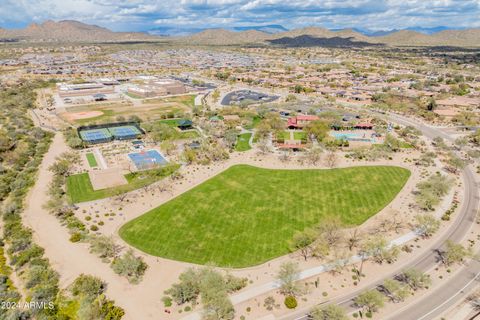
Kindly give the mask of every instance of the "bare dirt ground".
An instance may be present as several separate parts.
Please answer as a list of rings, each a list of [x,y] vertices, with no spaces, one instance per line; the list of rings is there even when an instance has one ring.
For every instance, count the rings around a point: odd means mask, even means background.
[[[98,190],[108,188],[124,185],[128,183],[124,175],[126,173],[120,168],[109,168],[102,170],[93,170],[89,171],[89,175],[92,186],[94,190]]]
[[[72,121],[82,119],[86,119],[95,117],[103,115],[103,112],[99,111],[85,111],[83,112],[78,112],[70,113],[66,113],[64,116],[67,121]]]

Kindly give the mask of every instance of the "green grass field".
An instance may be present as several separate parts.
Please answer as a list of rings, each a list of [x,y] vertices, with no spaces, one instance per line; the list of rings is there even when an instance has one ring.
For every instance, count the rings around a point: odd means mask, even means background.
[[[251,148],[249,141],[252,135],[252,133],[243,133],[238,136],[237,139],[235,147],[235,150],[240,152],[250,150]]]
[[[302,131],[296,131],[294,132],[293,133],[293,139],[298,140],[306,139],[306,132]],[[289,140],[291,138],[290,133],[289,131],[282,131],[278,136],[278,138],[285,140]]]
[[[390,166],[371,166],[325,170],[268,170],[245,165],[236,165],[200,185],[122,226],[119,232],[121,237],[129,244],[149,254],[177,260],[201,264],[212,263],[224,267],[244,267],[256,265],[287,253],[289,242],[295,232],[319,225],[326,216],[338,216],[348,226],[359,225],[378,212],[392,200],[402,188],[410,176],[410,172],[406,169]]]
[[[86,156],[86,158],[90,167],[97,167],[98,165],[98,164],[95,157],[93,153],[87,153]]]
[[[128,184],[112,188],[108,188],[99,190],[94,190],[89,177],[88,173],[75,174],[67,177],[67,196],[71,203],[77,203],[96,200],[111,197],[120,193],[123,193],[135,190],[159,180],[169,175],[178,169],[179,165],[173,164],[174,165],[169,165],[162,168],[145,171],[138,173],[130,173],[125,176],[128,182]]]

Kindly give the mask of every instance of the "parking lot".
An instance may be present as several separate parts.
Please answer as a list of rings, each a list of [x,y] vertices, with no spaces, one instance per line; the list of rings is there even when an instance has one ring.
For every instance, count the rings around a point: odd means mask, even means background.
[[[222,105],[249,104],[262,103],[272,102],[278,99],[278,96],[274,96],[268,95],[264,93],[247,90],[239,90],[235,91],[229,93],[225,95],[221,102]]]

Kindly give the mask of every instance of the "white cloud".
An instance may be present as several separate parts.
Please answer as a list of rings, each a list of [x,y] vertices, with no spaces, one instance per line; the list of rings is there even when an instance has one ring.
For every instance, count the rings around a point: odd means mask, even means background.
[[[33,22],[41,22],[48,19],[58,20],[65,19],[79,20],[88,23],[93,23],[118,30],[144,30],[156,25],[214,27],[256,24],[281,24],[290,28],[312,25],[317,25],[331,28],[356,27],[379,29],[405,28],[411,26],[424,26],[479,27],[480,0],[387,0],[383,1],[373,0],[289,0],[123,0],[0,0],[0,25],[5,27]]]

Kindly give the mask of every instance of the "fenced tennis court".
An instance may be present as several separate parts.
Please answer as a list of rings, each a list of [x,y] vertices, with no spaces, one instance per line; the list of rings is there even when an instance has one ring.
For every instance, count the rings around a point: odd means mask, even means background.
[[[119,127],[114,127],[108,128],[112,136],[116,139],[122,140],[129,139],[134,139],[142,135],[142,133],[137,127],[133,126],[117,126]]]
[[[137,123],[131,122],[123,122],[121,123],[115,123],[96,125],[87,126],[83,126],[78,128],[78,132],[81,139],[87,143],[95,144],[98,143],[102,143],[114,140],[124,140],[140,138],[145,132],[139,127]]]
[[[113,140],[113,137],[109,130],[105,128],[101,128],[99,129],[94,129],[84,130],[80,131],[80,136],[82,140],[88,143],[100,143],[107,142]]]

